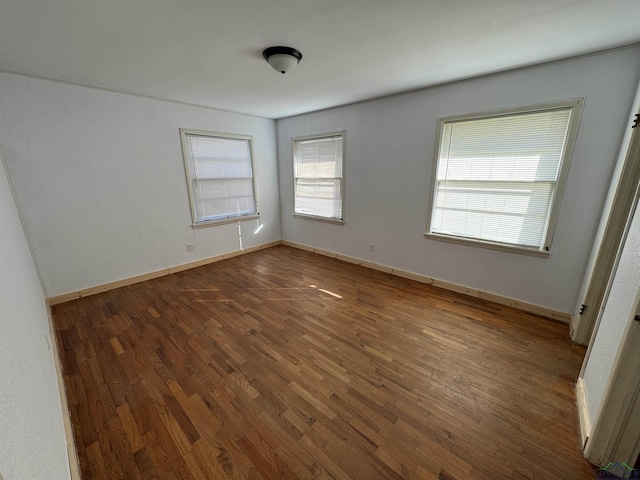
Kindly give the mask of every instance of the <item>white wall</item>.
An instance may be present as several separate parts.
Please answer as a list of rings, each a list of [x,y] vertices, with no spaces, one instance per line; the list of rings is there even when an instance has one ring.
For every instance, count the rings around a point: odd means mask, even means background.
[[[314,113],[277,120],[282,227],[283,239],[304,244],[477,289],[568,313],[572,310],[611,174],[639,71],[640,48],[635,47],[494,75]],[[550,255],[547,259],[443,242],[424,238],[428,199],[431,194],[435,131],[438,117],[520,105],[526,105],[585,96],[586,101]],[[346,129],[346,209],[344,226],[322,223],[293,217],[291,137],[333,131]],[[375,252],[368,252],[368,243],[375,243]]]
[[[583,378],[586,402],[591,425],[595,423],[604,395],[625,328],[634,312],[634,302],[640,286],[640,209],[636,209],[621,255],[619,263],[614,274],[614,278],[593,343],[590,347],[588,358],[584,366]]]
[[[0,160],[0,476],[7,480],[70,478],[61,407],[52,352],[45,299],[20,221],[2,161]]]
[[[242,240],[244,248],[280,239],[279,200],[275,139],[275,122],[271,120],[8,74],[0,72],[0,143],[25,221],[26,231],[33,245],[34,255],[48,296],[54,296],[194,261],[239,249],[238,225],[232,224],[196,229],[192,227],[179,133],[179,127],[250,135],[254,138],[255,173],[263,228],[255,235],[256,221],[242,223]],[[195,243],[194,253],[187,253],[186,243]]]

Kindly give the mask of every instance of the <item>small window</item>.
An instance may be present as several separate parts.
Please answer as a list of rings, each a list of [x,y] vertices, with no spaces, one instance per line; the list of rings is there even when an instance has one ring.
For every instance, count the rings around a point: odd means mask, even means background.
[[[252,138],[248,136],[222,134],[180,129],[190,201],[194,226],[202,226],[217,223],[232,221],[246,217],[253,218],[258,214],[254,183],[252,157]]]
[[[516,109],[494,113],[439,119],[434,191],[427,232],[430,237],[451,240],[474,241],[487,246],[513,248],[546,255],[549,250],[574,143],[583,100],[574,100],[521,109]]]
[[[339,223],[343,223],[344,191],[344,167],[345,132],[312,136],[300,137],[293,139],[294,185],[294,215]]]

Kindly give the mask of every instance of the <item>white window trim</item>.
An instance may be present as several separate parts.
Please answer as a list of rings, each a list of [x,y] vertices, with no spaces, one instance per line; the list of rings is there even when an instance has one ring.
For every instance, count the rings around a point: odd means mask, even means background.
[[[254,220],[259,218],[259,211],[258,197],[254,159],[253,138],[252,136],[192,129],[187,129],[179,128],[184,163],[190,207],[192,216],[192,228],[199,228],[232,223],[237,223],[243,221]],[[247,140],[249,144],[253,192],[256,210],[255,214],[225,217],[226,218],[198,221],[193,192],[186,138],[187,135],[197,135],[239,140]]]
[[[432,171],[431,191],[428,200],[427,224],[425,234],[426,238],[454,243],[546,258],[550,255],[552,242],[564,191],[584,103],[584,98],[573,99],[523,106],[500,109],[489,111],[443,117],[439,117],[436,133]],[[469,120],[506,116],[511,114],[530,113],[557,109],[572,108],[567,131],[566,144],[560,163],[558,177],[551,197],[549,214],[546,229],[543,236],[544,240],[539,248],[456,236],[439,233],[431,232],[431,222],[434,205],[441,140],[445,123],[454,121]]]
[[[344,225],[345,209],[346,183],[346,130],[342,130],[327,133],[298,136],[291,139],[292,164],[293,170],[293,217],[340,225]],[[295,182],[296,178],[295,173],[295,142],[299,141],[323,139],[324,138],[342,136],[342,190],[341,205],[342,219],[329,218],[321,216],[298,213],[295,212]]]

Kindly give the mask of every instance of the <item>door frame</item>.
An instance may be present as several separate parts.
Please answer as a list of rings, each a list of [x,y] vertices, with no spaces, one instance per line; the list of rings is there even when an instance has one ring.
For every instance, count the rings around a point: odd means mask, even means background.
[[[640,184],[640,127],[636,128],[631,127],[640,112],[640,84],[631,110],[630,121],[622,139],[620,155],[624,153],[625,157],[619,172],[614,171],[612,180],[617,182],[615,191],[608,214],[604,227],[602,239],[598,250],[593,269],[588,278],[583,280],[589,283],[584,296],[577,304],[581,304],[580,313],[572,315],[571,324],[571,337],[574,342],[584,345],[588,345],[597,329],[612,281],[612,275],[618,263],[622,246],[630,225],[631,215],[638,201],[638,191]]]
[[[638,345],[640,341],[640,321],[635,320],[635,316],[640,316],[640,283],[632,312],[627,320],[622,342],[618,350],[602,402],[590,435],[584,447],[584,455],[590,462],[604,467],[610,462],[634,466],[640,452],[640,349]]]
[[[573,335],[577,332],[590,342],[578,381],[576,390],[584,455],[590,462],[603,467],[610,462],[634,466],[640,452],[640,347],[640,294],[640,278],[636,287],[636,294],[632,308],[626,321],[622,339],[617,351],[601,403],[595,417],[590,419],[586,410],[583,378],[613,280],[630,227],[639,206],[640,198],[640,125],[625,134],[622,148],[626,148],[625,157],[602,242],[590,280],[585,299],[598,300],[597,308],[592,308],[589,316],[583,315],[581,329],[573,330]],[[640,111],[640,92],[639,88],[631,115],[632,125],[640,117],[635,115]],[[588,306],[584,313],[590,311]],[[588,332],[589,327],[593,333]]]

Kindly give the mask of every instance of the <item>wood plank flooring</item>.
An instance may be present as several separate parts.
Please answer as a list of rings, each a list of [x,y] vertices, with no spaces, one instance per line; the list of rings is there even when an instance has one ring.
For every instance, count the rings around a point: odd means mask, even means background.
[[[581,455],[573,386],[586,350],[570,342],[567,326],[534,315],[281,245],[273,248],[55,306],[54,319],[83,479],[445,479],[593,479],[593,468]]]

